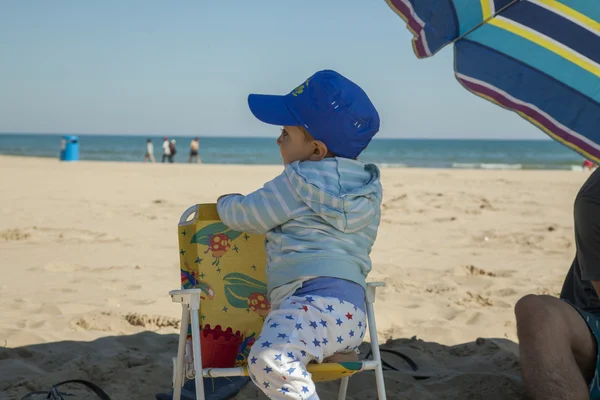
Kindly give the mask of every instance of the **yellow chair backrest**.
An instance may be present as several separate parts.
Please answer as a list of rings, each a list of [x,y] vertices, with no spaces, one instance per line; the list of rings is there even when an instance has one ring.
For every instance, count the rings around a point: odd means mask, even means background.
[[[264,236],[244,233],[231,230],[220,221],[215,204],[200,204],[188,210],[180,222],[178,229],[181,276],[181,285],[183,289],[200,288],[203,292],[200,307],[201,330],[206,324],[212,327],[220,325],[223,331],[230,327],[234,333],[238,330],[243,336],[236,360],[236,365],[244,365],[251,346],[260,333],[264,319],[271,308],[267,298],[267,289],[265,272],[266,258],[264,247]]]
[[[267,298],[266,269],[265,237],[231,230],[220,221],[215,204],[199,204],[187,210],[180,221],[178,228],[181,280],[182,289],[200,288],[203,292],[200,305],[199,318],[202,329],[208,325],[214,329],[218,324],[223,332],[230,328],[234,334],[238,330],[243,336],[237,350],[235,366],[245,366],[250,349],[261,331],[264,319],[270,310],[270,304]],[[309,369],[313,374],[313,381],[335,380],[359,372],[363,364],[359,362],[345,362],[347,363],[310,365]],[[202,348],[203,362],[208,352],[217,357],[228,351],[222,342],[213,349]],[[187,333],[191,338],[191,328]]]

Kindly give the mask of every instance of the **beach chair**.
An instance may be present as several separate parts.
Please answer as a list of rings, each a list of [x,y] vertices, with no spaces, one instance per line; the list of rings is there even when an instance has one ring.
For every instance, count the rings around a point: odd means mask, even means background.
[[[246,363],[250,349],[259,333],[270,307],[267,297],[267,289],[265,273],[266,257],[264,246],[264,236],[232,231],[220,221],[215,204],[199,204],[191,207],[183,213],[179,222],[178,231],[181,278],[181,289],[169,292],[173,302],[180,303],[182,307],[182,316],[177,355],[173,360],[173,400],[180,400],[184,378],[195,379],[196,399],[205,400],[204,378],[249,376]],[[373,360],[349,362],[309,364],[307,368],[315,382],[341,379],[338,399],[345,399],[349,377],[361,371],[375,370],[378,399],[386,400],[382,365],[373,308],[376,288],[385,284],[378,282],[368,283],[366,294],[367,314]]]

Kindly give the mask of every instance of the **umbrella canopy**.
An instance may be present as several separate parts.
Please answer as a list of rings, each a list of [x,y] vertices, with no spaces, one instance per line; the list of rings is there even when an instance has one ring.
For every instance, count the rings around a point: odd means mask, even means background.
[[[413,35],[413,49],[418,58],[430,57],[448,44],[454,44],[455,76],[465,88],[475,94],[517,113],[540,128],[554,139],[575,150],[587,158],[600,162],[600,0],[386,0],[392,9],[404,19]]]

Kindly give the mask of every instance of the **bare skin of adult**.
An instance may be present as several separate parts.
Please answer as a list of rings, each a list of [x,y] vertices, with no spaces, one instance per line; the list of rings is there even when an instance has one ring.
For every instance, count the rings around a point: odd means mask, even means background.
[[[528,295],[520,300],[515,308],[520,349],[520,362],[522,376],[529,396],[533,399],[590,400],[588,384],[594,376],[596,364],[597,344],[586,323],[579,313],[568,304],[558,298],[547,296]]]
[[[564,282],[560,298],[542,295],[526,295],[516,305],[515,310],[520,348],[520,360],[522,377],[531,400],[575,400],[600,399],[600,377],[597,371],[598,348],[597,341],[600,334],[600,171],[592,173],[576,197],[574,209],[576,256]]]
[[[199,155],[199,138],[195,138],[191,141],[190,146],[190,155],[188,161],[188,163],[192,163],[192,160],[195,159],[195,162],[199,164],[200,163],[201,163]]]

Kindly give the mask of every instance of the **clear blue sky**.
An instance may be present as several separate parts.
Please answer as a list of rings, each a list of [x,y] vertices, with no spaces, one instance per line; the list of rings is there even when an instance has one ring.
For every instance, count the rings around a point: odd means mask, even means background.
[[[453,77],[451,48],[446,49],[431,59],[418,61],[412,52],[409,34],[403,21],[391,11],[384,0],[179,0],[174,2],[153,0],[52,1],[0,0],[0,132],[26,132],[254,136],[274,135],[276,129],[254,120],[245,103],[248,92],[286,93],[318,69],[335,69],[365,88],[380,113],[383,124],[379,137],[454,138],[546,138],[545,134],[519,117],[466,92]]]

